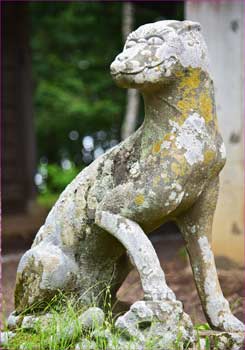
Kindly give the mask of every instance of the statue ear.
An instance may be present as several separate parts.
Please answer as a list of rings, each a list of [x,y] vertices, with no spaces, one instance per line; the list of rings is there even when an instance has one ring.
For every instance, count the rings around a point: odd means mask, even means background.
[[[178,34],[181,34],[188,31],[201,31],[201,27],[200,23],[196,22],[188,21],[184,21],[183,20],[182,25],[177,31]]]

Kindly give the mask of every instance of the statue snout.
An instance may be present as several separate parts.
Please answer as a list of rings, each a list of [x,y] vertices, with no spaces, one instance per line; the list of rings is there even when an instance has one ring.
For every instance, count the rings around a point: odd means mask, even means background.
[[[112,63],[111,63],[110,67],[110,71],[112,75],[116,75],[122,72],[126,69],[126,64],[122,61],[119,59],[118,60],[118,55]]]

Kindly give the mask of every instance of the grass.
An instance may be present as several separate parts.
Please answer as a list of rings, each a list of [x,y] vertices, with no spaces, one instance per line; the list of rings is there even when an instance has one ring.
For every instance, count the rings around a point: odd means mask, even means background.
[[[46,310],[52,315],[52,319],[48,320],[44,326],[41,322],[34,323],[32,330],[27,330],[20,328],[16,330],[16,335],[10,340],[8,345],[8,349],[21,349],[21,347],[28,350],[39,348],[40,350],[43,349],[61,349],[59,350],[71,349],[71,346],[79,335],[80,329],[78,330],[77,324],[78,318],[82,310],[80,310],[74,305],[72,300],[67,299],[65,311],[60,308],[62,307],[58,304],[54,305],[54,301],[49,305],[47,306]],[[68,334],[69,326],[72,324],[74,328],[73,336],[69,338]]]
[[[103,308],[105,311],[105,319],[102,325],[97,325],[95,320],[94,326],[92,329],[86,330],[82,329],[79,322],[79,317],[86,309],[73,297],[61,294],[52,299],[52,301],[44,308],[43,313],[49,313],[51,316],[49,320],[44,324],[39,321],[33,325],[31,330],[20,328],[15,329],[15,336],[9,340],[8,344],[4,349],[13,350],[32,350],[36,349],[43,350],[74,350],[77,343],[83,339],[83,340],[94,344],[96,350],[107,350],[107,342],[106,335],[110,333],[114,347],[120,349],[119,339],[121,334],[116,330],[114,328],[114,316],[112,311],[110,291],[109,287],[106,287],[103,294]],[[23,316],[26,314],[30,314],[34,311],[30,309],[23,312]],[[6,321],[4,331],[7,331]],[[91,303],[91,307],[96,305],[95,303]]]
[[[52,316],[44,323],[39,321],[33,325],[32,329],[27,329],[19,328],[15,330],[15,335],[4,349],[9,350],[75,350],[75,345],[83,340],[84,344],[84,350],[90,350],[90,344],[93,344],[93,350],[109,350],[107,337],[109,334],[111,344],[115,350],[121,350],[122,348],[120,341],[122,333],[114,328],[115,319],[118,315],[113,315],[113,307],[111,303],[110,287],[106,286],[103,295],[103,309],[105,312],[105,318],[103,324],[96,324],[96,320],[92,329],[82,329],[79,321],[79,317],[85,310],[78,300],[70,296],[66,296],[61,293],[57,296],[44,308],[43,313],[48,313]],[[187,350],[191,344],[187,342],[183,345],[181,332],[176,340],[172,350]],[[144,346],[144,350],[155,350],[158,339],[149,334]],[[199,332],[211,329],[207,323],[194,326],[198,336],[197,343],[197,349],[200,349],[200,345]],[[128,339],[127,350],[137,350],[134,337]],[[208,336],[205,340],[205,350],[211,350],[211,345]],[[97,306],[93,302],[90,306]],[[29,309],[27,313],[34,311]]]

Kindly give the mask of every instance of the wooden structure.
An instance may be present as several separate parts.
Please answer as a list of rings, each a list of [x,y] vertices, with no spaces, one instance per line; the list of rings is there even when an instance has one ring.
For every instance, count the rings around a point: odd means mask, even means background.
[[[3,53],[2,60],[2,122],[2,202],[3,215],[24,212],[28,209],[28,205],[35,195],[34,179],[35,165],[35,146],[33,120],[32,97],[31,60],[31,56],[29,45],[28,3],[6,2],[1,4],[2,46]]]

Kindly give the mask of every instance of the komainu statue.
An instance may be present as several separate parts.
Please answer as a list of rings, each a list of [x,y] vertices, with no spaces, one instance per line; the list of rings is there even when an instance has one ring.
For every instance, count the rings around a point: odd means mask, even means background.
[[[118,87],[138,89],[143,96],[145,108],[144,122],[134,134],[98,158],[80,173],[64,191],[50,212],[44,224],[38,232],[31,248],[23,256],[18,266],[15,295],[15,310],[17,314],[38,302],[50,300],[58,291],[75,293],[85,304],[89,304],[101,291],[100,281],[110,281],[113,296],[132,266],[129,261],[139,270],[145,299],[132,305],[131,309],[117,320],[116,325],[135,335],[139,330],[131,320],[146,322],[156,317],[163,323],[158,331],[173,329],[177,324],[190,329],[191,321],[172,291],[167,285],[157,257],[147,235],[162,224],[170,220],[175,222],[183,235],[190,260],[196,285],[207,320],[213,329],[229,332],[244,331],[244,325],[232,315],[229,305],[222,293],[218,279],[213,254],[210,246],[212,231],[212,223],[218,195],[219,174],[225,163],[225,147],[218,129],[213,84],[209,70],[207,49],[198,23],[187,21],[180,22],[170,20],[143,25],[129,35],[122,51],[111,65],[111,74]],[[178,320],[172,318],[177,314]]]

